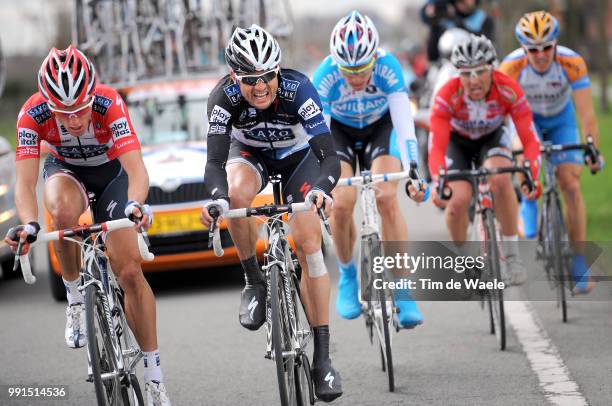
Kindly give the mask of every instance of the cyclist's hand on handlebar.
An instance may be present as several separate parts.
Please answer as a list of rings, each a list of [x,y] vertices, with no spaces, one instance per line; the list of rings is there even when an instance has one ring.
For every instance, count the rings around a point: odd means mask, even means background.
[[[533,190],[529,192],[529,188],[525,181],[523,183],[521,187],[521,191],[524,197],[529,200],[536,200],[540,197],[542,189],[542,187],[539,181],[535,181],[535,186]]]
[[[311,189],[305,197],[305,202],[316,214],[318,211],[322,207],[324,212],[327,217],[331,216],[332,209],[333,205],[333,199],[328,195],[319,189]]]
[[[141,204],[135,201],[130,200],[126,204],[124,212],[127,218],[135,223],[134,229],[139,230],[142,226],[146,230],[152,225],[153,219],[153,213],[151,207],[147,204]]]
[[[598,152],[597,157],[597,159],[592,162],[593,161],[591,157],[589,155],[585,155],[585,162],[589,168],[591,172],[592,173],[596,173],[603,169],[605,166],[605,160],[603,156],[600,152]]]
[[[428,200],[431,192],[429,185],[423,180],[418,182],[414,181],[410,182],[407,186],[407,192],[409,197],[413,200],[418,203]]]
[[[447,201],[441,199],[438,193],[438,180],[434,181],[431,187],[430,188],[431,199],[433,204],[437,207],[441,209],[445,208],[447,204]]]
[[[10,247],[13,253],[16,253],[19,243],[22,243],[21,255],[24,255],[28,253],[30,243],[36,242],[38,232],[40,231],[40,225],[36,222],[30,222],[30,223],[13,227],[8,230],[4,240]]]
[[[210,228],[214,220],[213,216],[209,212],[210,209],[215,208],[218,210],[219,214],[217,218],[217,224],[218,224],[224,213],[229,210],[229,202],[224,199],[218,199],[214,200],[210,200],[205,203],[202,209],[200,219],[201,223],[208,228]]]

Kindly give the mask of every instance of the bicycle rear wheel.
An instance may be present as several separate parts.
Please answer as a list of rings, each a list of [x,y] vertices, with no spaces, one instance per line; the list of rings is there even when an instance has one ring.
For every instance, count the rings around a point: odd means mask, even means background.
[[[282,406],[292,406],[297,405],[295,355],[292,354],[293,350],[291,342],[286,303],[284,296],[285,289],[282,276],[281,275],[282,269],[279,265],[274,265],[269,268],[270,276],[272,335],[272,342],[273,352],[276,368],[280,399]]]
[[[394,373],[392,351],[392,344],[389,325],[392,323],[393,314],[388,311],[387,302],[391,300],[387,291],[383,289],[374,290],[371,284],[374,279],[373,268],[373,259],[382,255],[382,245],[378,234],[371,234],[362,239],[362,250],[361,273],[366,272],[366,279],[368,283],[365,288],[369,294],[365,297],[369,301],[368,308],[374,311],[373,323],[376,330],[379,341],[381,357],[382,370],[387,373],[389,391],[394,392]],[[383,272],[380,275],[385,282],[387,279]],[[376,314],[380,311],[380,315]]]
[[[102,297],[96,285],[91,285],[87,286],[85,295],[86,307],[86,320],[88,340],[88,349],[92,370],[92,376],[98,405],[102,406],[123,404],[123,397],[119,373],[112,341],[113,340],[109,324],[112,325],[112,320],[108,320],[105,311]]]
[[[561,246],[563,236],[560,228],[563,223],[563,219],[557,198],[551,195],[547,202],[547,216],[548,220],[546,226],[547,231],[546,235],[549,239],[548,243],[551,250],[551,255],[550,262],[552,265],[554,278],[557,279],[557,296],[561,309],[563,323],[567,322],[566,280],[570,270],[566,268],[566,261],[564,261],[564,254]]]
[[[490,281],[494,280],[501,281],[500,258],[494,213],[488,209],[484,211],[487,252],[489,259],[488,277]],[[492,329],[497,337],[501,350],[505,350],[506,346],[506,333],[505,316],[503,295],[503,291],[498,289],[489,289],[488,294],[490,299],[488,303],[490,307],[490,312],[493,316],[494,325]]]

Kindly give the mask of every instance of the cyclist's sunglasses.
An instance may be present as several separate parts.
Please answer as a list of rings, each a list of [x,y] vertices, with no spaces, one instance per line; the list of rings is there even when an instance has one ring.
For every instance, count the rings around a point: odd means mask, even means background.
[[[338,65],[340,70],[345,73],[350,75],[351,74],[357,74],[362,73],[370,69],[371,69],[375,62],[376,58],[372,58],[372,60],[366,64],[358,66],[352,67],[346,67]]]
[[[265,85],[277,77],[280,68],[276,68],[276,69],[259,74],[253,75],[240,75],[236,74],[236,78],[242,83],[249,86],[254,86],[261,80]]]
[[[549,43],[545,43],[538,45],[525,45],[524,47],[527,51],[528,53],[547,52],[554,48],[555,44],[554,42],[547,42]]]
[[[83,117],[91,111],[89,108],[92,106],[94,99],[93,96],[89,102],[73,110],[66,110],[54,108],[49,105],[49,109],[58,117],[65,120],[68,120],[72,118],[79,118]]]
[[[458,69],[458,72],[461,77],[466,79],[471,78],[478,78],[480,77],[491,70],[491,66],[490,65],[481,66],[481,67],[466,69]]]

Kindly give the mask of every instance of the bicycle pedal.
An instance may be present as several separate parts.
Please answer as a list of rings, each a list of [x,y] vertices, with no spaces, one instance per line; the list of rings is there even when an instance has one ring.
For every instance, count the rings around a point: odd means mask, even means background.
[[[93,375],[88,375],[88,376],[85,381],[91,383],[93,382]]]
[[[265,359],[270,359],[270,360],[272,359],[271,354],[271,352],[266,352],[264,356]]]

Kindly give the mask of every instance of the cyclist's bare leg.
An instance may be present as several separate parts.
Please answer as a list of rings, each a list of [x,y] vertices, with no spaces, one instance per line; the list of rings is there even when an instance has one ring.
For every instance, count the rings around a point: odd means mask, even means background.
[[[46,182],[44,190],[44,203],[52,219],[54,229],[60,229],[73,227],[77,225],[80,216],[87,208],[85,203],[84,192],[81,187],[74,179],[67,176],[53,176]],[[67,281],[74,281],[79,277],[80,263],[79,247],[75,244],[67,241],[59,241],[54,243],[55,250],[60,264],[63,278]]]
[[[558,165],[556,174],[560,189],[564,197],[566,222],[570,241],[586,241],[586,212],[584,200],[580,188],[580,177],[583,169],[580,165],[568,163]],[[579,253],[583,254],[581,247],[576,246],[575,248]]]
[[[317,253],[321,248],[321,230],[319,217],[313,212],[302,212],[292,215],[289,222],[292,232],[293,239],[296,245],[296,254],[302,268],[302,275],[301,294],[303,298],[308,298],[304,302],[310,323],[313,327],[325,325],[329,324],[330,279],[328,272],[320,276],[311,277],[309,271],[306,256]]]
[[[382,222],[382,241],[408,241],[408,236],[407,227],[405,219],[401,212],[397,197],[397,182],[381,182],[375,185],[377,206]],[[373,174],[391,173],[401,171],[401,161],[391,155],[386,155],[375,158],[371,167]]]
[[[518,234],[518,203],[512,183],[511,174],[502,174],[489,177],[488,182],[491,191],[494,197],[496,218],[499,220],[502,235],[507,236],[513,236]],[[483,166],[487,168],[504,167],[512,166],[512,162],[507,158],[499,156],[494,156],[486,160]]]
[[[137,235],[135,229],[123,229],[114,231],[107,236],[106,243],[112,269],[125,293],[125,312],[128,323],[142,351],[149,352],[157,349],[156,320],[156,305],[153,293],[141,270],[141,260],[137,243]]]
[[[467,240],[467,233],[469,222],[469,209],[471,202],[473,193],[471,183],[461,180],[449,182],[448,185],[452,191],[452,196],[447,205],[445,211],[445,218],[448,229],[451,235],[452,240],[456,242],[463,242]]]
[[[230,209],[250,207],[259,190],[260,180],[259,175],[250,167],[244,163],[237,162],[227,165],[228,192],[230,199]],[[256,247],[258,236],[258,227],[255,218],[243,218],[239,219],[227,219],[228,228],[237,250],[238,254],[240,260],[245,260],[256,255]]]
[[[348,263],[352,260],[354,246],[356,237],[356,228],[353,219],[353,213],[358,191],[354,187],[346,186],[340,186],[333,189],[332,196],[334,201],[333,214],[330,219],[332,231],[332,236],[336,250],[337,257],[341,263]],[[352,177],[354,173],[351,167],[347,162],[341,161],[341,178]]]

